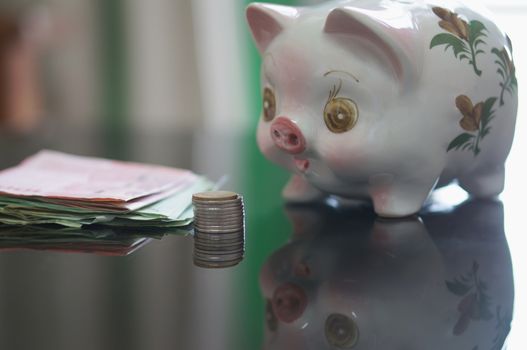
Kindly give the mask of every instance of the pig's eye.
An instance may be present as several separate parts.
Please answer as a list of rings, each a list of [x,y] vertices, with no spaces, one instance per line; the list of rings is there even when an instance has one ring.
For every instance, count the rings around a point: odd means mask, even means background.
[[[346,132],[354,127],[358,119],[359,112],[356,104],[351,99],[343,98],[332,98],[326,105],[324,111],[324,118],[326,125],[331,132],[338,133]]]
[[[330,345],[337,349],[351,349],[357,344],[359,337],[359,331],[356,323],[350,318],[342,314],[332,314],[326,319],[325,330],[326,339]]]
[[[275,96],[273,92],[270,88],[266,88],[264,89],[263,98],[263,114],[264,120],[268,122],[272,120],[275,116],[276,112],[276,101]]]

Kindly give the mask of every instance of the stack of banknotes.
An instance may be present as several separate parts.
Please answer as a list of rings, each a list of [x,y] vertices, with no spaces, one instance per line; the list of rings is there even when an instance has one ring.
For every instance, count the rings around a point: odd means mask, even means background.
[[[213,185],[210,181],[187,170],[151,165],[77,156],[48,150],[44,150],[28,158],[18,165],[0,172],[0,224],[11,225],[27,225],[56,224],[66,227],[77,228],[93,225],[146,228],[176,228],[188,225],[193,220],[192,194],[212,189]]]

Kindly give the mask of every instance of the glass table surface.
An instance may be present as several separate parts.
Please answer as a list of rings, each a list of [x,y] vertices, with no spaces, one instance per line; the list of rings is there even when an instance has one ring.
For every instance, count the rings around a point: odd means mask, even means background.
[[[160,232],[85,231],[83,236],[72,237],[32,228],[1,228],[0,233],[0,349],[356,349],[386,349],[403,350],[432,349],[473,350],[526,349],[527,343],[526,268],[521,181],[515,170],[515,158],[511,158],[505,192],[497,200],[469,200],[460,188],[452,186],[436,191],[420,214],[401,219],[383,219],[376,216],[367,204],[340,205],[331,200],[324,204],[286,205],[279,194],[289,176],[261,157],[252,135],[223,135],[202,131],[191,134],[131,135],[116,140],[94,132],[64,133],[56,131],[23,137],[0,137],[0,147],[10,150],[0,156],[0,169],[11,166],[40,149],[49,148],[72,153],[154,163],[191,169],[216,181],[222,179],[224,188],[236,191],[244,196],[246,211],[246,257],[238,266],[222,269],[204,269],[193,265],[193,235],[164,234]]]

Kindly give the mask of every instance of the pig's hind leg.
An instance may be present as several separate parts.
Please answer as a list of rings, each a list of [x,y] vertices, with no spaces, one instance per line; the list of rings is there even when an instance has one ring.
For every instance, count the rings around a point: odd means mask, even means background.
[[[488,166],[483,169],[479,168],[475,171],[464,175],[459,178],[459,185],[472,196],[478,198],[485,198],[494,197],[500,194],[504,187],[505,170],[503,164],[499,165]]]
[[[286,201],[294,203],[298,203],[313,202],[322,200],[327,196],[322,192],[315,188],[299,175],[293,175],[287,184],[284,188],[282,192],[283,197]]]

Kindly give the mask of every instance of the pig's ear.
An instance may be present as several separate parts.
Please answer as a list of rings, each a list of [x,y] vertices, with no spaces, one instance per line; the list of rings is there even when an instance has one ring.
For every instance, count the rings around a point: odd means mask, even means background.
[[[412,19],[408,13],[396,13],[398,28],[388,23],[393,21],[394,12],[372,11],[345,7],[332,10],[326,20],[324,31],[329,34],[336,35],[337,40],[345,45],[352,43],[357,37],[375,46],[381,51],[402,83],[409,83],[415,80],[421,67],[422,53],[417,45],[416,31],[412,23]]]
[[[253,3],[246,8],[246,15],[248,23],[259,51],[263,53],[274,38],[284,30],[292,19],[298,16],[298,10],[292,7],[259,3]]]

